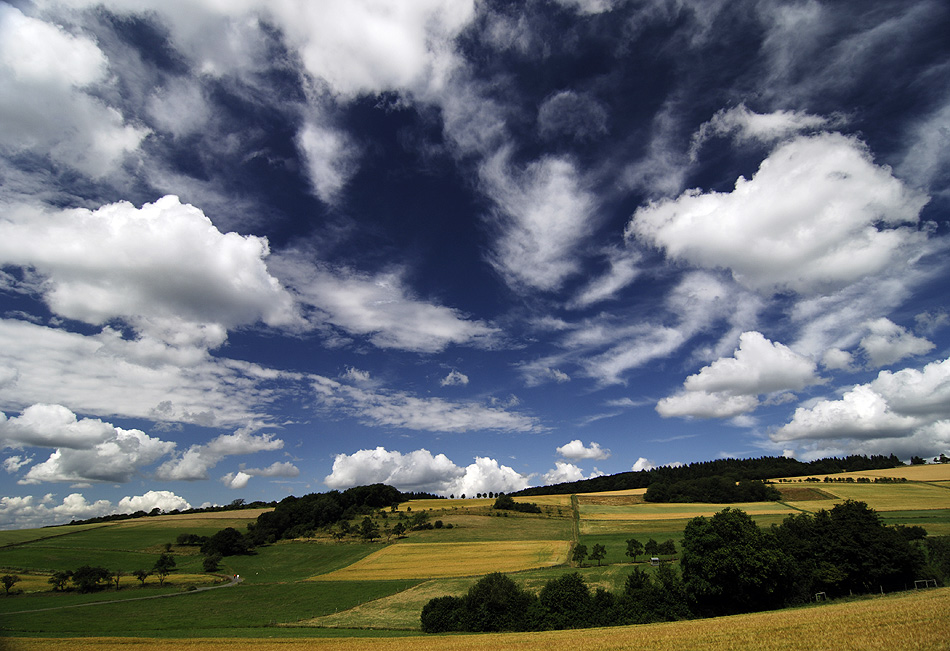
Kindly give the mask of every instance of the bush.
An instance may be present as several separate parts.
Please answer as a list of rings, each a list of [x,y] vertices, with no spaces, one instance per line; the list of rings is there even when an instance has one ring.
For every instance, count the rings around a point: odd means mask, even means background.
[[[536,504],[530,503],[521,503],[517,502],[510,496],[503,494],[496,498],[492,508],[498,510],[503,510],[530,513],[541,513],[541,509]]]

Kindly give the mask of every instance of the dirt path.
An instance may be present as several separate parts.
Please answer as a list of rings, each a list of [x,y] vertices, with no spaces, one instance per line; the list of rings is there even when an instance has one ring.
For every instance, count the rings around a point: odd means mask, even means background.
[[[50,611],[71,608],[94,606],[106,604],[123,603],[144,600],[174,597],[178,597],[205,591],[236,586],[244,581],[241,577],[235,576],[226,584],[203,587],[188,591],[123,599],[117,599],[59,606],[5,613],[4,616]]]

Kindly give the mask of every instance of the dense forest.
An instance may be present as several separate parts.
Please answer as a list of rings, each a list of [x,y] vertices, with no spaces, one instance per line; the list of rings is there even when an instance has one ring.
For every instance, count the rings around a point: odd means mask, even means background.
[[[722,459],[679,466],[664,466],[637,472],[628,472],[547,486],[528,488],[511,494],[525,496],[582,493],[648,488],[653,484],[660,483],[669,485],[713,477],[722,477],[737,483],[743,480],[761,480],[817,474],[832,474],[898,467],[905,465],[894,454],[865,456],[853,455],[842,458],[829,458],[806,462],[784,457],[765,457],[750,459]]]
[[[457,631],[525,631],[635,624],[741,613],[779,608],[812,601],[817,593],[829,597],[912,588],[917,579],[950,580],[950,537],[926,538],[926,531],[919,527],[889,527],[864,503],[849,500],[829,510],[788,516],[782,523],[763,530],[742,510],[727,508],[711,517],[693,518],[684,530],[680,573],[669,563],[661,564],[652,575],[634,565],[619,595],[599,589],[592,592],[577,572],[549,580],[537,595],[518,586],[512,579],[498,573],[484,577],[462,597],[446,596],[430,600],[421,611],[422,630],[431,633]]]

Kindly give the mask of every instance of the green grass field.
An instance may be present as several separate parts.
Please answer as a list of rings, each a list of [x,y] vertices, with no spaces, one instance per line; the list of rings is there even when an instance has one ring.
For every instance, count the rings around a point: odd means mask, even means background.
[[[243,584],[194,594],[185,590],[191,584],[210,585],[221,578],[202,573],[198,548],[171,546],[178,568],[162,589],[152,576],[144,588],[128,573],[139,568],[150,568],[168,543],[174,543],[179,533],[211,534],[228,525],[242,530],[261,510],[185,516],[165,516],[112,523],[0,532],[0,573],[21,573],[20,593],[0,598],[0,636],[65,638],[91,636],[125,636],[179,639],[193,637],[353,638],[370,635],[418,632],[420,608],[434,596],[463,594],[481,574],[502,568],[527,589],[538,591],[549,579],[577,570],[591,586],[619,592],[634,566],[625,554],[627,538],[680,541],[685,524],[696,515],[713,516],[723,505],[641,503],[639,493],[624,492],[580,496],[579,542],[591,550],[594,544],[605,545],[608,554],[600,566],[589,560],[580,568],[572,568],[567,557],[573,522],[570,496],[531,498],[545,510],[541,515],[510,513],[505,517],[490,509],[492,500],[428,500],[411,503],[412,511],[427,510],[430,521],[441,520],[450,527],[414,532],[399,541],[366,543],[352,539],[338,543],[327,536],[263,546],[253,555],[224,558],[221,575],[241,574]],[[913,481],[914,468],[901,469],[911,481],[900,484],[797,484],[786,492],[790,502],[732,505],[749,513],[761,527],[779,523],[790,513],[830,508],[844,499],[861,499],[879,511],[886,524],[922,525],[932,535],[950,535],[950,483],[928,466],[926,480]],[[51,571],[73,569],[85,563],[125,571],[120,591],[108,590],[87,595],[51,592],[46,580]],[[389,512],[379,523],[394,525],[398,517]],[[642,555],[637,566],[654,572]],[[143,601],[141,596],[176,595]]]

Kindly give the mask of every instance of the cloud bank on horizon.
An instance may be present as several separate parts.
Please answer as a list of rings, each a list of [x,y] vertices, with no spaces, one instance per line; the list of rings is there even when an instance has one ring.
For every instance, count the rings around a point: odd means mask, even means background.
[[[950,8],[934,0],[846,4],[807,0],[792,3],[643,0],[549,0],[520,4],[447,0],[393,2],[38,0],[0,4],[0,502],[0,528],[36,526],[114,512],[231,502],[238,493],[252,501],[384,481],[404,490],[470,495],[727,456],[885,454],[931,457],[950,452],[950,296],[946,287],[950,191]]]

